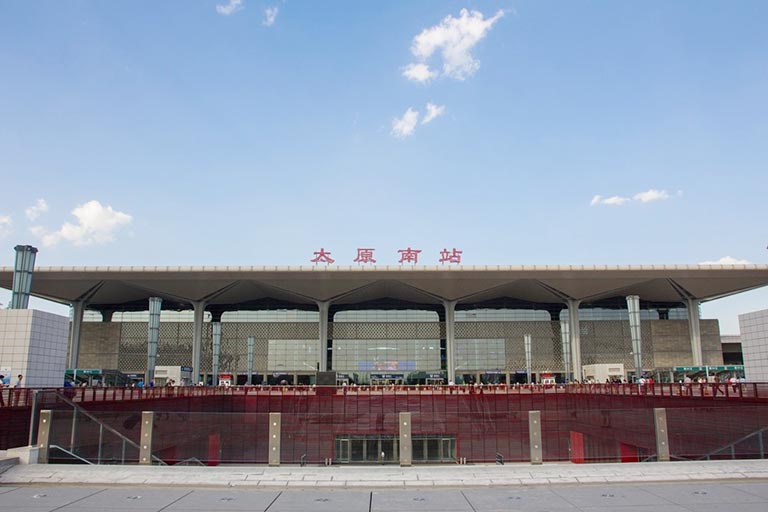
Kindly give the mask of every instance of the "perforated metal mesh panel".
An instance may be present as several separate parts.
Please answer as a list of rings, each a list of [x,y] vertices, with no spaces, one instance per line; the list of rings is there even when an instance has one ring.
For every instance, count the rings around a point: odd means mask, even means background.
[[[334,339],[438,339],[445,337],[445,327],[444,322],[430,322],[426,323],[406,322],[369,322],[365,323],[349,322],[329,322],[329,338]]]
[[[629,323],[624,321],[581,321],[580,325],[581,331],[582,364],[617,363],[623,363],[626,369],[633,369],[635,364],[632,355],[633,351]],[[644,369],[654,368],[652,333],[649,321],[641,321],[642,359]]]
[[[484,322],[456,322],[456,339],[504,339],[505,369],[509,372],[525,368],[524,334],[532,334],[532,371],[563,371],[560,322],[536,321],[488,321]],[[148,327],[146,322],[121,322],[113,324],[83,324],[80,366],[105,367],[109,361],[117,362],[118,369],[127,372],[143,372],[146,365]],[[254,371],[263,372],[267,370],[268,340],[317,340],[319,327],[317,323],[301,322],[270,323],[266,322],[224,322],[222,326],[221,370],[242,373],[247,371],[247,336],[255,337]],[[634,366],[628,321],[580,321],[583,364],[623,363],[627,369]],[[331,339],[376,339],[428,340],[445,339],[445,324],[441,322],[333,322],[328,324]],[[162,322],[160,328],[158,365],[192,365],[192,323],[188,322]],[[664,324],[663,337],[663,352],[686,354],[691,350],[686,321],[682,320],[654,321]],[[641,321],[641,329],[644,369],[655,368],[652,321]],[[211,372],[211,323],[204,323],[200,371]],[[672,328],[672,323],[680,323],[679,328]],[[661,357],[664,365],[668,358]]]
[[[145,372],[147,364],[147,354],[148,322],[122,322],[121,326],[119,352],[118,358],[119,370],[126,372]]]

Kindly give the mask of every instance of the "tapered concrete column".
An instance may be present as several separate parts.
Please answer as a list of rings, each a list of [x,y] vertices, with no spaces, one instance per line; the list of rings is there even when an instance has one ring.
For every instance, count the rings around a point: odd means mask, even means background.
[[[643,376],[642,357],[642,343],[640,325],[640,313],[639,296],[635,295],[625,297],[628,307],[629,321],[634,363],[635,365],[635,378],[638,379]]]
[[[154,379],[156,361],[159,338],[160,322],[160,316],[162,303],[162,299],[158,297],[149,297],[149,304],[148,340],[147,351],[147,366],[145,378],[145,382],[148,386]]]
[[[146,465],[152,465],[152,460],[153,428],[154,424],[154,412],[150,411],[143,411],[141,418],[141,425],[139,457],[139,464]]]
[[[445,313],[446,349],[446,361],[448,380],[449,382],[456,383],[456,373],[457,363],[455,359],[455,313],[456,301],[445,301],[443,302]]]
[[[32,285],[32,276],[34,268],[36,256],[38,249],[28,245],[18,245],[14,248],[16,253],[12,285],[12,294],[9,309],[27,309]]]
[[[269,466],[279,466],[281,459],[281,413],[269,413],[269,438],[268,447],[269,451],[268,458],[268,462]]]
[[[219,386],[219,366],[220,360],[221,338],[221,322],[213,322],[212,325],[212,386]]]
[[[573,378],[571,371],[571,351],[570,336],[569,321],[560,321],[561,333],[561,343],[562,359],[565,377],[565,382],[571,381]]]
[[[580,328],[579,313],[579,306],[582,301],[571,299],[567,301],[568,307],[568,313],[570,333],[570,342],[573,379],[583,381],[581,358]]]
[[[411,412],[401,412],[399,415],[399,458],[401,466],[412,466],[412,435]]]
[[[70,328],[70,342],[69,353],[68,368],[74,369],[78,367],[79,354],[80,346],[81,330],[85,306],[85,301],[77,301],[71,305],[72,317]]]
[[[699,309],[700,301],[693,299],[687,299],[686,303],[688,315],[690,339],[692,355],[692,362],[693,366],[703,366],[703,354],[701,340]]]
[[[328,367],[327,361],[328,361],[327,347],[328,339],[328,318],[330,303],[330,301],[319,301],[317,303],[319,314],[319,338],[318,349],[319,371],[327,371]]]
[[[203,329],[205,309],[205,303],[201,301],[192,303],[194,318],[193,330],[192,349],[192,373],[193,385],[197,384],[200,378],[201,368],[201,359],[202,347]]]

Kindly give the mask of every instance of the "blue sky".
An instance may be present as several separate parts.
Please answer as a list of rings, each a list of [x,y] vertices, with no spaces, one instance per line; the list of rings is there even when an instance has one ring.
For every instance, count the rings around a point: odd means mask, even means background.
[[[0,204],[0,265],[12,265],[15,243],[39,246],[38,265],[302,265],[322,246],[342,265],[351,264],[358,247],[375,247],[378,264],[397,264],[399,248],[421,248],[423,264],[435,264],[442,248],[462,249],[464,264],[611,264],[696,263],[721,260],[767,262],[768,62],[768,2],[478,1],[389,2],[253,1],[7,1],[0,2],[0,175],[5,193]],[[768,307],[768,290],[704,305],[704,316],[720,318],[723,332],[737,332],[736,314]]]

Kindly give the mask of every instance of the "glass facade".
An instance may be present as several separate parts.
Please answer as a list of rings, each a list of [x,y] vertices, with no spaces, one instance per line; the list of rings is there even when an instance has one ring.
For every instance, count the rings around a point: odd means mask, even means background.
[[[470,310],[457,310],[455,313],[455,322],[487,322],[510,321],[551,321],[550,315],[546,310],[526,309],[474,309]]]
[[[253,311],[232,311],[224,312],[221,317],[221,322],[261,322],[265,323],[276,322],[319,322],[319,313],[315,311],[291,310],[255,310]],[[194,322],[193,310],[175,311],[163,310],[161,314],[161,322]],[[111,322],[147,322],[149,318],[148,311],[139,311],[137,312],[115,312],[112,317]],[[103,317],[101,313],[97,311],[85,310],[82,321],[89,322],[101,322]],[[204,317],[204,322],[210,322],[212,318],[211,313],[206,311]]]
[[[318,352],[318,343],[313,340],[277,340],[269,339],[268,344],[267,371],[275,373],[313,372],[317,370],[319,361]]]
[[[440,371],[440,340],[337,340],[333,341],[333,370],[348,372],[395,372]]]
[[[498,339],[456,339],[456,359],[459,365],[458,370],[469,370],[473,371],[490,370],[504,370],[506,367],[506,343],[505,339],[500,338]]]
[[[347,310],[338,312],[334,315],[333,322],[435,322],[439,321],[439,316],[435,311],[413,310]]]
[[[582,306],[579,310],[579,316],[581,321],[589,321],[614,320],[629,321],[628,309],[591,308]],[[662,308],[652,309],[640,309],[640,320],[688,320],[686,307],[664,309]],[[568,320],[568,314],[566,309],[561,314],[561,320]]]

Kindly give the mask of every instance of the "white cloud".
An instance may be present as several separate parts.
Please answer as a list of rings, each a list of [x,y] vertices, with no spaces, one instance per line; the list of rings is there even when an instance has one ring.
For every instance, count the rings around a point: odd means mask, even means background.
[[[459,80],[463,80],[473,75],[480,68],[480,62],[472,56],[471,52],[476,44],[485,37],[494,24],[503,16],[504,12],[500,10],[492,17],[486,19],[481,12],[462,9],[458,18],[451,15],[444,18],[438,25],[425,29],[414,38],[411,48],[412,53],[420,63],[425,63],[434,53],[439,51],[443,61],[442,70],[443,75]],[[407,78],[418,81],[425,76],[424,72],[429,68],[414,68],[420,64],[410,64],[404,73]],[[411,74],[406,73],[410,68]]]
[[[12,233],[12,220],[10,216],[4,216],[0,215],[0,239],[4,238]]]
[[[419,112],[414,110],[410,106],[401,118],[394,118],[392,121],[392,127],[391,134],[398,138],[405,138],[412,135],[418,122]]]
[[[428,102],[426,106],[427,112],[422,120],[422,124],[426,124],[430,122],[443,114],[445,110],[445,106],[439,106]]]
[[[105,243],[114,240],[114,234],[121,227],[128,224],[132,221],[132,217],[125,213],[113,210],[112,206],[104,206],[96,200],[92,200],[73,209],[72,213],[77,219],[77,225],[66,221],[60,229],[52,233],[39,226],[35,226],[29,229],[34,235],[40,238],[45,246],[53,246],[64,240],[79,246]]]
[[[605,198],[600,195],[595,195],[590,202],[590,206],[594,206],[600,204],[614,206],[621,206],[631,200],[627,197],[617,196],[605,197]]]
[[[30,208],[25,209],[25,213],[28,219],[32,221],[36,220],[40,215],[48,211],[48,207],[47,202],[43,199],[37,199],[34,205],[29,207]]]
[[[403,75],[410,80],[423,83],[435,78],[438,74],[436,71],[432,71],[427,64],[421,63],[409,63],[403,70]]]
[[[595,195],[590,202],[590,206],[601,205],[607,205],[620,206],[632,201],[637,201],[642,203],[646,203],[668,199],[672,197],[666,190],[649,189],[649,190],[635,194],[631,197],[618,196],[604,197],[600,195]],[[682,191],[678,191],[676,195],[681,198],[682,194]]]
[[[274,6],[270,7],[265,8],[263,25],[270,27],[275,23],[279,10],[278,6]]]
[[[730,256],[726,256],[714,261],[707,261],[699,263],[699,265],[748,265],[752,263],[746,260],[741,260],[734,258]]]
[[[655,201],[668,199],[670,197],[668,193],[664,190],[649,189],[648,191],[642,192],[634,195],[632,199],[645,203]]]
[[[216,9],[217,13],[221,15],[228,16],[245,8],[242,4],[243,0],[231,0],[225,5],[216,5]]]

